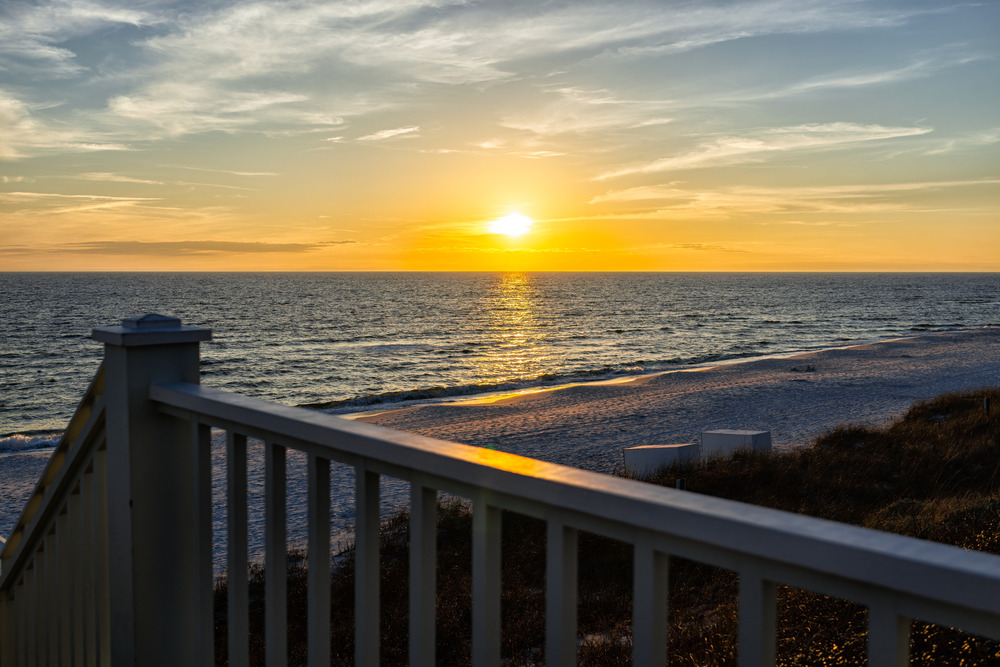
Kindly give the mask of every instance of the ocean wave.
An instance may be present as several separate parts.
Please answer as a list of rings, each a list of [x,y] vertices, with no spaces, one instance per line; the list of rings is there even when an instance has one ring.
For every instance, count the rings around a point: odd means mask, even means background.
[[[6,453],[28,451],[55,447],[58,443],[62,434],[60,433],[46,433],[42,434],[16,434],[0,437],[0,453]]]

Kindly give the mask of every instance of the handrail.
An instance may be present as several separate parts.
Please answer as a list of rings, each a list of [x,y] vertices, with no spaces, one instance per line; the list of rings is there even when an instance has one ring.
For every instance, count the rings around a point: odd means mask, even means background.
[[[19,558],[26,551],[21,544],[23,537],[37,532],[33,527],[46,521],[70,491],[67,487],[75,480],[79,467],[85,464],[93,445],[99,441],[99,433],[103,423],[103,400],[105,376],[103,363],[101,364],[52,454],[32,493],[27,500],[23,511],[0,552],[0,591],[8,586],[11,573],[17,571]]]
[[[108,593],[108,554],[105,369],[102,363],[50,459],[0,555],[0,662],[4,665],[60,664],[107,665],[111,647]]]
[[[636,531],[664,536],[664,551],[726,567],[734,567],[733,555],[760,562],[778,581],[842,596],[847,589],[857,601],[892,595],[902,598],[902,608],[925,620],[964,626],[973,631],[1000,637],[1000,557],[869,529],[605,475],[492,450],[452,443],[185,383],[152,385],[149,398],[176,414],[196,415],[199,423],[226,428],[347,464],[365,463],[365,469],[407,479],[416,473],[440,490],[468,495],[478,490],[490,493],[490,504],[546,518],[552,509],[566,514],[570,526],[632,541]]]

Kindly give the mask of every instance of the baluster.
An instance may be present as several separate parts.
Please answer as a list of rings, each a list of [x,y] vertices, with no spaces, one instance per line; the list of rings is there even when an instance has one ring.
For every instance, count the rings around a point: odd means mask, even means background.
[[[870,605],[869,610],[868,664],[889,667],[901,667],[910,664],[909,653],[911,618],[899,615],[891,601],[877,601]]]
[[[96,528],[97,515],[94,482],[94,460],[92,456],[80,481],[81,515],[79,522],[81,533],[82,572],[81,593],[79,604],[80,622],[82,633],[82,665],[97,665],[96,639],[98,632],[97,621]]]
[[[13,589],[12,631],[13,635],[13,651],[14,655],[12,664],[19,665],[27,664],[26,623],[27,608],[26,603],[26,594],[23,575]],[[4,664],[11,664],[8,657],[4,655]]]
[[[69,503],[69,530],[71,535],[70,564],[71,572],[69,613],[72,627],[72,641],[71,664],[78,665],[87,665],[85,654],[84,625],[85,621],[83,599],[85,589],[84,586],[86,554],[86,545],[84,537],[85,523],[85,506],[83,481],[87,474],[82,473],[71,495]]]
[[[473,538],[472,593],[473,616],[472,621],[472,662],[476,665],[498,665],[500,661],[501,607],[501,510],[489,505],[485,492],[480,492],[473,502]]]
[[[36,551],[25,575],[28,606],[28,620],[27,627],[28,633],[27,649],[28,665],[35,665],[40,664],[40,640],[39,633],[40,629],[37,568],[36,564],[39,558],[39,552]]]
[[[97,615],[95,640],[97,652],[97,664],[108,664],[112,658],[111,598],[109,565],[110,561],[109,546],[109,522],[107,449],[100,449],[95,454],[95,481],[94,496],[97,532],[95,553],[96,561],[95,566]]]
[[[59,543],[58,562],[59,578],[58,593],[59,603],[58,612],[60,616],[59,623],[59,644],[60,664],[70,667],[74,663],[72,653],[73,621],[71,611],[73,598],[72,591],[74,583],[73,570],[75,557],[73,537],[70,533],[69,500],[66,501],[57,519],[57,532]]]
[[[197,608],[193,611],[200,616],[196,625],[198,635],[194,651],[205,665],[214,663],[213,557],[212,512],[211,430],[209,426],[198,423],[196,419],[191,422],[192,432],[191,436],[192,448],[191,456],[192,476],[196,497],[196,508],[195,543],[193,547],[193,555],[196,560],[194,573],[197,583],[195,594]]]
[[[16,647],[15,643],[16,633],[17,613],[15,595],[17,586],[12,586],[5,592],[0,592],[0,664],[5,665],[16,664]]]
[[[648,539],[641,539],[634,545],[633,646],[633,664],[637,666],[664,666],[667,655],[666,644],[667,640],[668,594],[668,556],[653,549]]]
[[[776,658],[776,587],[774,583],[763,578],[755,568],[749,568],[740,572],[739,589],[739,667],[774,666]]]
[[[578,576],[577,531],[555,520],[550,520],[547,527],[546,584],[546,665],[576,666],[577,630],[577,588]]]
[[[355,664],[359,666],[375,666],[379,665],[380,641],[380,611],[379,596],[380,558],[379,475],[368,471],[359,466],[355,470],[355,557],[356,561],[355,584]]]
[[[228,544],[228,660],[230,665],[249,665],[248,537],[247,474],[247,437],[230,431],[227,435],[227,522]]]
[[[82,611],[83,649],[83,665],[97,665],[99,652],[98,639],[100,634],[99,589],[101,585],[98,573],[98,542],[99,526],[102,520],[98,512],[98,503],[96,481],[96,457],[92,457],[81,480],[80,490],[82,511],[81,524],[83,547],[83,588],[80,602]]]
[[[46,665],[58,665],[60,661],[60,644],[59,637],[61,632],[59,606],[60,599],[59,590],[61,582],[58,557],[59,547],[55,523],[54,521],[45,537],[46,549],[44,577],[44,599],[45,611],[44,618],[46,641]]]
[[[409,664],[414,665],[434,665],[436,644],[436,583],[437,491],[411,481],[410,536]]]
[[[266,442],[265,447],[265,532],[266,536],[265,557],[265,641],[266,663],[269,667],[279,667],[287,664],[287,544],[286,501],[286,453],[284,447]]]
[[[330,461],[309,453],[307,467],[308,505],[308,590],[307,609],[308,663],[311,667],[330,667],[330,592],[331,587],[330,570]]]

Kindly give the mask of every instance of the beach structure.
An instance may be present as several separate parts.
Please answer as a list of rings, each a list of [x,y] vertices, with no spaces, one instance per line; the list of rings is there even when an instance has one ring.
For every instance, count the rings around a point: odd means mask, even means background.
[[[770,431],[726,429],[702,431],[700,440],[702,459],[707,460],[712,458],[729,456],[742,449],[746,449],[763,452],[770,452],[772,448],[771,436]]]
[[[682,443],[680,444],[648,445],[626,448],[623,451],[624,466],[626,474],[633,476],[647,476],[655,473],[660,469],[677,463],[681,464],[698,461],[699,445],[692,443]]]
[[[286,661],[286,457],[291,450],[307,456],[308,664],[330,664],[330,461],[354,466],[356,589],[355,611],[356,665],[379,664],[379,518],[380,474],[410,482],[409,661],[416,666],[435,664],[436,497],[440,490],[472,500],[472,663],[478,666],[500,665],[501,511],[510,509],[547,523],[546,665],[574,665],[577,647],[577,532],[602,534],[634,545],[633,646],[634,665],[663,665],[667,654],[668,557],[676,555],[739,573],[739,664],[744,667],[775,664],[777,585],[786,584],[858,602],[868,607],[869,665],[907,665],[911,618],[1000,639],[1000,557],[572,468],[509,454],[428,438],[199,386],[199,342],[210,339],[210,330],[182,326],[176,319],[148,315],[94,331],[94,338],[105,345],[104,360],[0,555],[0,662],[4,665],[205,665],[214,663],[210,429],[226,432],[228,599],[228,664],[248,664],[247,438],[264,441],[265,600],[265,640],[268,666]]]

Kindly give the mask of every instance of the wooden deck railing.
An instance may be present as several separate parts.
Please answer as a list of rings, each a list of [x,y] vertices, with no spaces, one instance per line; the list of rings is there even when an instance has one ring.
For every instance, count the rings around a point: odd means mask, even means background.
[[[410,482],[410,664],[434,665],[436,498],[441,491],[472,499],[473,518],[473,665],[500,665],[500,515],[506,509],[547,521],[546,660],[549,665],[576,664],[577,533],[584,530],[634,544],[633,652],[636,665],[664,665],[667,651],[668,556],[678,556],[733,570],[739,574],[739,663],[744,666],[775,664],[776,585],[786,584],[860,602],[869,608],[869,663],[875,665],[907,665],[911,619],[921,619],[1000,639],[1000,557],[613,477],[500,452],[432,439],[198,386],[197,343],[209,333],[159,321],[144,330],[141,323],[94,332],[106,345],[106,466],[98,443],[69,468],[94,471],[74,482],[58,482],[27,519],[17,543],[4,549],[0,597],[3,664],[38,664],[37,656],[55,656],[48,664],[210,664],[213,659],[210,427],[227,431],[227,534],[229,569],[229,665],[248,664],[247,527],[247,438],[261,438],[265,443],[265,641],[268,666],[286,664],[286,460],[289,449],[305,453],[308,514],[308,664],[329,665],[330,462],[354,466],[356,531],[356,665],[379,664],[379,479],[384,474]],[[76,602],[67,615],[59,602],[86,598],[98,588],[93,627],[77,620]],[[106,531],[87,534],[80,507],[107,512]],[[90,553],[80,562],[60,554]]]

